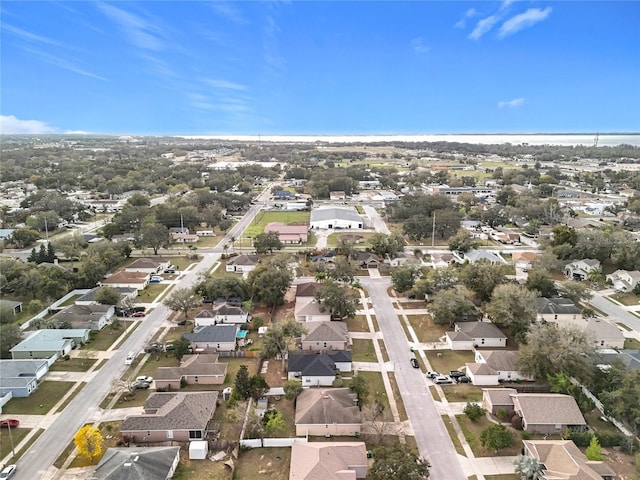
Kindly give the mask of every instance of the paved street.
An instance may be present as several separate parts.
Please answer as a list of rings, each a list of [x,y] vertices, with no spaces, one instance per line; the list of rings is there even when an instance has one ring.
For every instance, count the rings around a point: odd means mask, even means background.
[[[608,315],[610,321],[618,323],[623,323],[636,332],[640,332],[640,318],[629,312],[626,308],[615,303],[605,298],[598,292],[594,292],[593,296],[589,301],[589,303],[599,310]]]
[[[395,376],[404,404],[421,456],[431,464],[430,477],[435,480],[460,480],[468,478],[463,471],[451,439],[443,423],[438,409],[429,391],[424,377],[421,371],[410,366],[409,359],[411,355],[409,345],[392,303],[387,294],[387,289],[390,285],[390,278],[370,279],[362,276],[359,280],[369,293],[378,323],[383,334],[390,362],[395,365]]]

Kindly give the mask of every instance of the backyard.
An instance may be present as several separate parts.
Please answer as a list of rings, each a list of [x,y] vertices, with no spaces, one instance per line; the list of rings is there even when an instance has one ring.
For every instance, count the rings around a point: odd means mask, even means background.
[[[238,480],[262,478],[272,480],[287,480],[289,477],[289,467],[291,456],[291,448],[258,448],[246,450],[240,453],[236,469],[233,478]]]

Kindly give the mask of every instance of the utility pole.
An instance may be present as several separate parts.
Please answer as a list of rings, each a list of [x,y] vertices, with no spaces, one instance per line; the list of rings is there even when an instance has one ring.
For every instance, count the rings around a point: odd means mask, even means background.
[[[16,457],[15,456],[15,449],[13,440],[12,435],[11,426],[9,421],[7,421],[8,430],[11,446],[12,452],[12,456]]]
[[[435,224],[436,217],[435,210],[433,213],[432,236],[432,249],[435,245],[435,228],[436,222]]]

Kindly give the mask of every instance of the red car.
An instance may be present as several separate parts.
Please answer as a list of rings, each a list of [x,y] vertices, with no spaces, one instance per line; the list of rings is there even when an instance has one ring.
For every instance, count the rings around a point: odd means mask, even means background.
[[[131,315],[131,317],[144,317],[147,315],[143,312],[136,312]]]
[[[16,428],[18,427],[20,422],[16,419],[6,419],[1,421],[0,422],[0,428]]]

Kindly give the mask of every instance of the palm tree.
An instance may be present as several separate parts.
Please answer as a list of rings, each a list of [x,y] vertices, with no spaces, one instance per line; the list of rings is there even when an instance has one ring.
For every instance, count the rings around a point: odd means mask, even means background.
[[[594,267],[588,274],[588,280],[593,283],[600,283],[604,278],[603,272],[601,267]]]
[[[231,236],[230,239],[232,252],[234,251],[235,243],[236,239],[235,236]]]
[[[544,465],[534,458],[524,455],[520,455],[514,460],[515,472],[520,476],[521,480],[539,480],[544,472]]]

